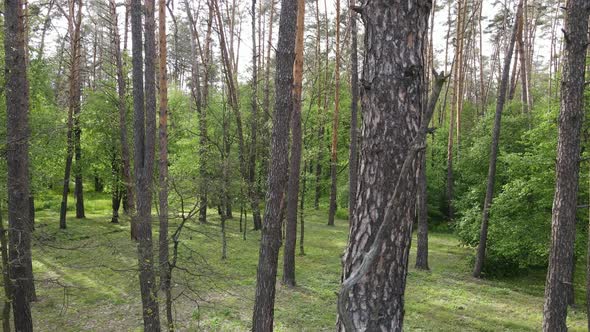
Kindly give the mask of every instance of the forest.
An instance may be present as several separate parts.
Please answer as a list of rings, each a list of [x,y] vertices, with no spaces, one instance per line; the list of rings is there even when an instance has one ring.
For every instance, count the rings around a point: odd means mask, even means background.
[[[0,248],[1,265],[0,316],[3,331],[465,331],[590,331],[590,118],[589,0],[3,0],[0,6]]]

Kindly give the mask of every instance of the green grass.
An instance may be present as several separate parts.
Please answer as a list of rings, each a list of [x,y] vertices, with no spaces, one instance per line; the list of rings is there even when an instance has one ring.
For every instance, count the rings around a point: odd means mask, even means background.
[[[59,230],[57,209],[38,211],[34,251],[34,266],[39,301],[32,305],[36,331],[140,331],[142,327],[135,244],[129,240],[129,223],[125,218],[120,225],[110,224],[109,198],[96,196],[87,205],[87,220],[68,219],[68,230]],[[544,271],[536,271],[517,278],[480,280],[470,277],[469,256],[473,249],[461,247],[453,234],[432,233],[430,237],[430,263],[432,272],[416,271],[411,257],[406,293],[405,331],[539,331],[542,316]],[[228,260],[221,261],[219,218],[211,209],[208,225],[189,224],[181,236],[179,266],[191,272],[174,270],[175,314],[178,328],[188,331],[247,331],[250,325],[253,302],[259,240],[259,232],[248,232],[245,242],[239,232],[239,215],[228,223]],[[306,215],[305,256],[297,256],[297,288],[290,289],[277,284],[275,326],[277,331],[333,331],[336,314],[336,297],[340,276],[340,258],[347,241],[347,221],[337,220],[335,228],[326,226],[326,214],[313,211]],[[584,288],[583,265],[578,267],[576,300],[581,306],[570,309],[568,325],[572,331],[585,331]],[[178,218],[171,220],[172,231],[179,222]],[[283,263],[279,260],[279,280]]]

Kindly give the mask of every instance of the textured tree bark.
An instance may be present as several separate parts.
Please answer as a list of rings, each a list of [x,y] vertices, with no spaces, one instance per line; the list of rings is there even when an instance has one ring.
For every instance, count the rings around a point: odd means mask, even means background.
[[[26,50],[23,21],[22,2],[18,0],[4,0],[4,37],[5,57],[6,89],[7,133],[6,157],[7,163],[7,188],[9,235],[9,257],[10,265],[9,272],[12,283],[11,301],[12,301],[15,331],[33,331],[33,326],[29,302],[34,294],[34,286],[31,265],[31,235],[29,209],[29,160],[28,149],[29,129],[28,120],[29,106],[25,56]]]
[[[518,6],[515,20],[504,61],[501,83],[500,84],[497,95],[496,107],[492,137],[486,192],[482,215],[482,220],[479,243],[478,245],[475,264],[473,273],[473,277],[480,278],[482,271],[485,258],[487,239],[489,216],[489,210],[493,201],[496,170],[496,166],[498,154],[501,122],[501,117],[504,107],[508,85],[510,66],[513,54],[519,22],[518,22],[522,9],[522,0],[520,0]]]
[[[164,293],[166,297],[166,303],[172,303],[171,284],[171,274],[169,254],[168,219],[168,132],[167,128],[168,114],[168,84],[167,61],[166,16],[166,0],[158,0],[158,33],[159,61],[158,65],[159,81],[159,189],[158,197],[159,201],[159,256],[160,288]],[[171,306],[166,305],[166,310],[167,326],[169,331],[175,331],[174,323]]]
[[[279,250],[281,245],[281,224],[280,215],[282,198],[287,180],[289,127],[290,110],[292,106],[293,69],[295,54],[294,50],[297,15],[297,2],[293,0],[282,0],[279,27],[278,44],[276,50],[275,102],[271,146],[266,205],[264,216],[257,274],[257,282],[252,331],[265,332],[273,330],[275,288]]]
[[[304,32],[305,26],[304,20],[305,10],[305,4],[304,0],[298,0],[297,9],[297,26],[295,48],[295,58],[293,71],[294,75],[293,94],[293,100],[291,120],[291,151],[288,182],[287,189],[285,240],[285,244],[283,262],[283,284],[290,286],[295,286],[295,258],[297,231],[297,218],[302,148],[302,130],[301,118],[303,63]]]
[[[340,0],[336,0],[336,10],[335,35],[336,39],[335,48],[335,67],[334,71],[335,79],[335,93],[332,131],[331,154],[330,172],[331,178],[331,183],[330,200],[328,225],[333,227],[337,205],[336,201],[337,197],[337,158],[339,117],[340,82]]]
[[[350,138],[349,173],[349,201],[348,205],[349,215],[349,222],[351,224],[353,208],[356,201],[356,196],[358,181],[358,100],[359,96],[358,79],[358,69],[357,22],[356,13],[352,10],[350,10],[351,48],[350,55],[351,69],[351,109]],[[350,6],[354,6],[354,0],[350,0]]]
[[[304,243],[305,235],[305,227],[304,212],[306,189],[307,180],[305,174],[302,180],[302,185],[300,197],[301,197],[300,201],[299,214],[300,232],[299,251],[300,257],[305,255]],[[307,168],[307,161],[304,161],[304,173]]]
[[[80,60],[81,56],[80,51],[80,45],[81,39],[80,35],[82,3],[80,0],[68,0],[68,33],[70,37],[70,67],[68,108],[67,131],[67,150],[64,179],[64,183],[60,213],[60,229],[66,229],[67,199],[68,199],[70,178],[75,147],[75,118],[80,110]]]
[[[127,107],[126,103],[127,85],[120,46],[120,37],[118,29],[118,18],[116,10],[116,4],[114,0],[110,0],[109,3],[112,19],[113,42],[112,46],[114,53],[117,71],[118,104],[119,116],[119,124],[121,151],[122,169],[122,179],[125,190],[123,197],[123,206],[125,213],[132,215],[135,209],[133,187],[131,175],[131,155],[127,135]],[[133,223],[131,226],[132,232],[134,232],[135,226]]]
[[[565,50],[562,75],[560,112],[558,122],[559,130],[556,169],[556,183],[552,214],[552,223],[551,246],[545,290],[545,300],[543,312],[543,331],[567,331],[566,319],[567,315],[567,296],[564,296],[570,287],[573,271],[572,261],[574,252],[575,230],[580,159],[580,134],[584,116],[583,97],[585,82],[585,59],[588,42],[588,25],[590,10],[590,3],[586,0],[568,0],[566,7],[566,17],[564,27]]]
[[[142,8],[140,0],[131,0],[132,49],[134,112],[134,162],[137,212],[136,216],[138,248],[139,277],[143,311],[144,331],[160,331],[160,324],[158,300],[153,263],[153,248],[151,222],[151,211],[152,193],[151,189],[155,152],[156,118],[155,62],[155,35],[154,0],[145,0],[145,96],[144,91],[142,44]]]
[[[357,200],[354,207],[349,240],[343,259],[343,282],[339,298],[339,331],[402,331],[404,312],[404,294],[412,226],[414,220],[416,187],[415,176],[416,163],[415,154],[423,146],[426,129],[428,121],[420,122],[420,114],[423,107],[425,89],[424,76],[426,37],[432,0],[396,1],[377,0],[363,3],[358,7],[352,7],[360,14],[365,26],[365,57],[363,72],[361,96],[363,120]]]

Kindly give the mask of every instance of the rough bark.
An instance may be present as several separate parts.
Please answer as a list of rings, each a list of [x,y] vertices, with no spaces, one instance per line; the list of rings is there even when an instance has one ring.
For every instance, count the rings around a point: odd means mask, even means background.
[[[301,119],[302,89],[303,67],[304,27],[305,4],[304,0],[298,0],[297,26],[295,48],[295,59],[293,71],[294,75],[293,94],[293,100],[291,120],[291,152],[287,190],[285,238],[285,244],[283,262],[283,284],[290,286],[295,286],[295,258],[297,231],[297,218],[302,148],[302,128]]]
[[[266,205],[264,216],[257,274],[257,281],[252,330],[258,332],[272,331],[273,327],[275,288],[279,250],[281,245],[281,224],[280,215],[282,198],[287,180],[289,126],[290,110],[292,106],[293,69],[295,54],[294,48],[297,16],[297,2],[293,0],[282,0],[279,27],[278,46],[276,50],[275,101],[272,134]]]
[[[24,37],[22,2],[18,0],[4,0],[4,33],[6,89],[7,133],[6,157],[7,163],[7,188],[8,208],[10,279],[13,280],[11,297],[15,329],[17,331],[33,331],[33,326],[29,302],[34,292],[33,277],[31,267],[31,235],[29,209],[29,160],[28,149],[29,129],[28,120],[29,106],[25,56],[26,48]]]
[[[134,131],[134,162],[137,212],[135,216],[137,227],[139,278],[143,312],[144,331],[160,331],[160,322],[153,261],[153,250],[151,221],[152,183],[153,167],[155,155],[156,112],[155,69],[155,37],[154,0],[146,0],[145,5],[145,95],[144,92],[142,34],[142,8],[140,0],[131,0],[132,49],[133,61]]]
[[[558,140],[556,170],[556,181],[552,215],[551,248],[549,258],[549,264],[545,289],[545,300],[543,312],[543,331],[567,331],[566,319],[567,315],[567,292],[572,279],[576,216],[580,160],[580,134],[584,117],[583,98],[585,82],[585,59],[588,42],[588,25],[590,10],[590,3],[586,0],[568,0],[566,8],[566,17],[564,27],[565,48],[562,73],[560,112],[558,122],[559,133]]]
[[[514,51],[514,47],[519,23],[518,19],[522,10],[522,0],[520,0],[517,10],[516,17],[512,30],[507,50],[504,61],[501,81],[498,89],[494,122],[491,147],[485,200],[483,205],[482,220],[479,243],[478,245],[473,276],[480,279],[485,258],[486,249],[489,218],[489,211],[493,200],[497,160],[499,147],[499,143],[501,123],[501,118],[506,98],[506,94],[508,87],[510,66]]]
[[[429,17],[432,1],[424,0],[405,2],[400,0],[390,1],[379,0],[364,3],[354,9],[360,13],[365,26],[365,59],[363,67],[363,81],[362,98],[363,120],[357,200],[353,212],[349,241],[343,259],[343,282],[338,302],[339,314],[338,331],[402,331],[404,311],[404,294],[412,226],[414,220],[416,187],[415,178],[416,161],[414,156],[424,143],[427,121],[420,124],[420,114],[423,108],[425,88],[424,77],[426,38]]]

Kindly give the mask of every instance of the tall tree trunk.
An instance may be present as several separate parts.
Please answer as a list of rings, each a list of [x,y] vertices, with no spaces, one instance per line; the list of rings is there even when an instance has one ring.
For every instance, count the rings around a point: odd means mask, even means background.
[[[68,0],[69,9],[68,14],[68,33],[70,37],[70,65],[69,88],[67,131],[67,150],[64,179],[64,183],[60,213],[60,228],[65,230],[66,226],[67,202],[69,191],[69,187],[71,172],[76,140],[75,136],[77,135],[76,124],[77,120],[75,118],[80,114],[80,70],[81,48],[80,44],[81,40],[80,32],[81,28],[81,18],[82,4],[81,0]],[[76,175],[79,173],[75,170]],[[78,193],[76,190],[76,198]],[[78,213],[78,206],[76,210]]]
[[[417,246],[416,263],[415,265],[417,269],[429,270],[428,259],[428,225],[427,202],[427,189],[426,166],[426,154],[424,150],[418,154],[419,166],[417,178],[418,193],[417,198],[417,222],[418,226],[417,235]],[[435,79],[429,99],[421,120],[425,122],[429,114],[433,114],[444,83],[444,79]]]
[[[292,134],[291,143],[291,151],[289,171],[289,175],[286,198],[286,212],[285,243],[283,263],[283,277],[282,282],[286,285],[291,286],[295,286],[295,258],[297,231],[297,215],[299,192],[302,146],[301,110],[302,98],[303,59],[304,28],[305,0],[298,0],[297,9],[297,25],[295,49],[295,59],[293,71],[294,75],[293,92],[293,100],[291,120],[291,130]]]
[[[481,277],[486,251],[489,216],[489,210],[493,201],[497,159],[498,155],[501,121],[501,117],[504,107],[509,78],[510,65],[514,51],[514,47],[519,24],[518,19],[521,15],[523,8],[522,0],[519,1],[515,20],[504,61],[501,83],[500,84],[497,95],[496,107],[492,137],[486,192],[482,215],[482,221],[479,241],[473,275],[476,279]]]
[[[352,216],[354,205],[356,201],[356,195],[358,180],[358,164],[358,100],[359,96],[358,79],[357,28],[357,20],[356,13],[350,9],[351,47],[350,56],[351,68],[351,109],[350,132],[350,144],[349,167],[349,200],[348,204],[349,220],[349,224],[352,220]],[[354,6],[354,0],[350,0],[350,6]]]
[[[306,189],[307,179],[305,174],[307,167],[307,160],[305,160],[303,169],[304,171],[304,175],[302,181],[302,185],[300,197],[299,217],[300,229],[299,253],[300,257],[305,255],[304,245],[305,233],[305,228],[304,213]]]
[[[31,234],[29,210],[29,163],[28,144],[29,134],[28,115],[29,111],[28,88],[25,57],[26,47],[24,36],[22,2],[18,0],[4,0],[4,37],[6,76],[6,104],[7,118],[6,122],[7,134],[6,156],[7,164],[7,188],[8,208],[10,279],[14,281],[12,285],[11,299],[13,308],[15,331],[33,331],[33,326],[30,307],[29,303],[34,294],[34,286],[31,265]]]
[[[166,16],[166,0],[158,0],[158,28],[159,66],[158,70],[159,76],[159,181],[159,191],[158,195],[159,203],[159,257],[160,287],[166,297],[166,303],[172,303],[171,284],[171,273],[169,255],[168,220],[168,127],[168,84],[167,61]],[[167,326],[169,331],[174,331],[174,323],[172,313],[169,306],[166,307]]]
[[[113,40],[112,47],[114,51],[114,55],[116,64],[116,68],[118,95],[119,125],[121,151],[122,171],[122,179],[125,189],[123,197],[123,206],[125,213],[132,215],[135,209],[133,187],[131,175],[131,156],[127,136],[127,106],[126,101],[127,87],[127,83],[124,71],[123,59],[120,47],[120,37],[118,29],[118,16],[116,10],[116,1],[110,0],[109,4],[113,22],[112,26]],[[136,226],[132,217],[131,232],[132,239],[136,239]]]
[[[261,219],[259,203],[258,190],[256,180],[256,163],[258,147],[257,146],[258,122],[258,68],[257,63],[259,55],[256,45],[256,0],[252,0],[251,9],[252,46],[252,68],[251,95],[251,113],[252,111],[250,122],[251,127],[250,140],[249,162],[248,169],[248,181],[250,201],[252,211],[252,215],[254,220],[254,224],[261,224]]]
[[[340,0],[336,0],[336,22],[335,24],[336,28],[335,35],[336,39],[335,46],[335,67],[334,71],[335,83],[335,95],[332,131],[331,152],[331,162],[330,167],[331,183],[330,200],[328,225],[333,227],[337,205],[336,201],[337,197],[337,158],[339,117],[340,82],[340,4]]]
[[[543,312],[543,331],[567,331],[566,323],[568,299],[565,295],[570,287],[568,283],[572,281],[577,201],[580,155],[580,134],[584,116],[583,97],[585,82],[585,62],[588,43],[588,25],[590,10],[590,3],[586,0],[568,0],[566,7],[566,17],[564,27],[565,50],[562,75],[560,113],[558,122],[559,130],[556,169],[556,183],[552,214],[552,225],[551,246],[545,290],[545,300]]]
[[[416,161],[415,154],[424,143],[425,132],[428,120],[420,121],[426,87],[424,83],[425,50],[427,42],[427,29],[432,0],[418,0],[410,2],[378,0],[364,3],[359,7],[352,7],[360,13],[365,25],[365,53],[362,100],[363,122],[357,199],[353,213],[349,241],[343,259],[343,282],[339,298],[339,331],[402,331],[404,311],[404,294],[412,225],[414,220],[416,187],[415,178]]]
[[[156,289],[153,261],[153,248],[151,222],[151,213],[152,193],[151,189],[155,154],[156,119],[155,62],[155,35],[154,0],[145,0],[145,95],[144,91],[144,80],[142,40],[142,6],[140,0],[131,0],[132,49],[133,61],[134,133],[134,162],[137,212],[135,216],[137,226],[139,278],[142,302],[144,327],[145,332],[160,331],[160,324],[158,300]]]
[[[525,114],[529,112],[530,107],[528,93],[529,95],[528,86],[528,75],[526,53],[526,47],[525,40],[523,37],[523,32],[525,29],[526,22],[524,13],[527,11],[525,6],[521,15],[519,19],[519,26],[517,32],[516,42],[519,46],[517,47],[520,66],[521,89],[521,93],[522,109]]]
[[[279,251],[281,243],[281,202],[287,180],[289,127],[290,110],[292,106],[293,68],[295,53],[294,49],[297,15],[297,2],[293,0],[282,0],[279,27],[278,45],[276,49],[275,102],[273,121],[271,148],[266,206],[264,216],[257,274],[257,282],[252,331],[260,332],[272,331],[273,327],[275,288]]]
[[[261,170],[262,176],[268,176],[269,158],[269,147],[271,143],[271,136],[267,127],[270,117],[270,93],[271,95],[270,85],[271,50],[274,49],[272,41],[273,33],[273,21],[275,0],[270,0],[270,10],[268,28],[268,37],[266,53],[266,67],[265,69],[263,105],[264,121],[262,140],[263,141],[261,155]],[[262,220],[257,220],[253,218],[253,230],[260,230],[262,227]],[[260,185],[260,189],[262,190],[263,185]]]

